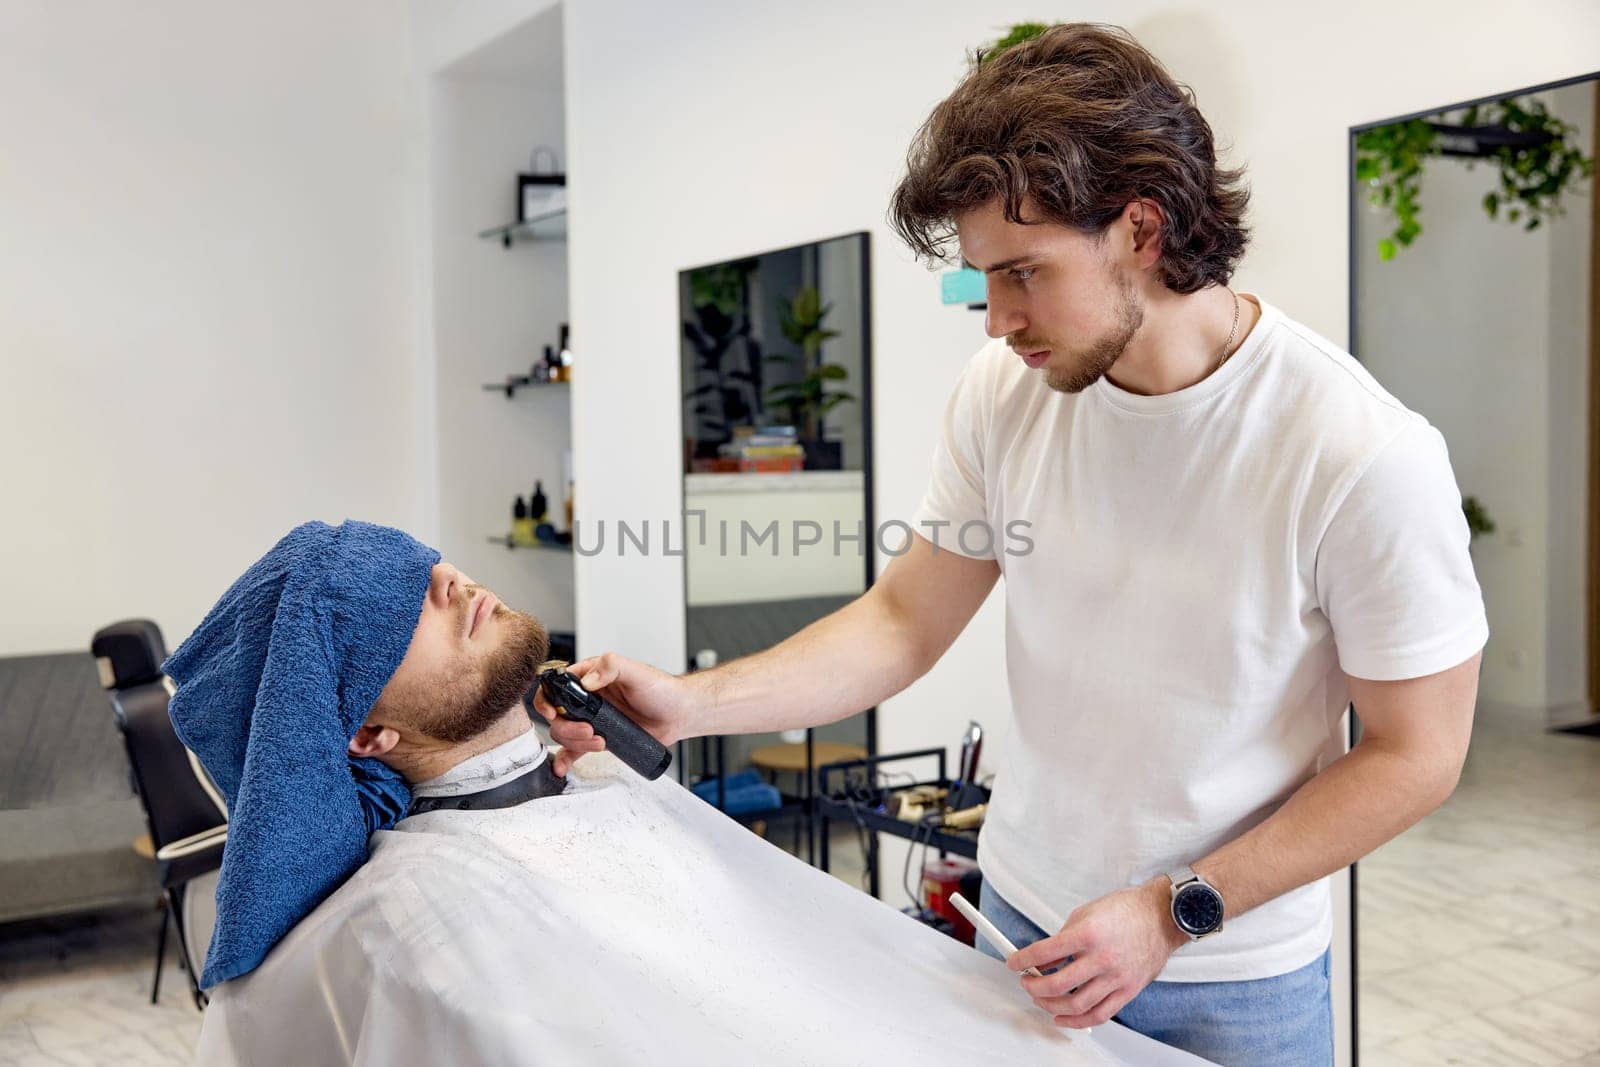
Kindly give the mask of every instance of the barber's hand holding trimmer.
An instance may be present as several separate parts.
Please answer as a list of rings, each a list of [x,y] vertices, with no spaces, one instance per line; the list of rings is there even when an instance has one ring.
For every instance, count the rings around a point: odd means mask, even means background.
[[[829,724],[876,706],[925,674],[952,643],[999,580],[999,569],[994,560],[977,560],[939,549],[915,536],[909,548],[891,561],[874,584],[860,597],[764,651],[724,662],[715,668],[677,676],[612,652],[577,661],[566,669],[590,692],[595,692],[666,746],[701,735],[771,732]],[[563,775],[577,758],[606,747],[589,725],[562,716],[542,691],[536,696],[535,709],[550,723],[552,739],[561,746],[552,769]]]
[[[689,728],[691,700],[686,680],[610,652],[573,663],[567,668],[590,692],[594,691],[667,746],[695,733]],[[553,772],[564,776],[575,760],[586,753],[604,750],[605,742],[588,723],[562,716],[541,689],[536,695],[535,708],[549,722],[552,739],[561,747],[554,754]]]

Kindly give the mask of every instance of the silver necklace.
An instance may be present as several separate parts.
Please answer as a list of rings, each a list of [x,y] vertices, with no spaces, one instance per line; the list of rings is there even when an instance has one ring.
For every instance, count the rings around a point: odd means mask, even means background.
[[[1233,323],[1227,340],[1221,350],[1217,364],[1218,369],[1230,357],[1233,344],[1235,338],[1240,315],[1240,302],[1237,294],[1233,292],[1234,309]]]

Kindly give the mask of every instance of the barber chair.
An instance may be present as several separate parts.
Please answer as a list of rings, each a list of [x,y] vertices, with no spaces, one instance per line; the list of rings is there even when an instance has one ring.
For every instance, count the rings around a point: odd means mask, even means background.
[[[106,627],[95,633],[90,647],[100,666],[102,683],[107,687],[146,817],[163,890],[163,914],[157,949],[151,1003],[158,999],[169,926],[176,925],[179,949],[197,1007],[204,1008],[207,999],[198,985],[214,917],[214,903],[198,898],[190,908],[189,891],[193,886],[197,897],[213,892],[227,834],[226,805],[198,760],[179,742],[167,709],[174,688],[160,670],[167,654],[160,629],[150,620],[126,620]]]

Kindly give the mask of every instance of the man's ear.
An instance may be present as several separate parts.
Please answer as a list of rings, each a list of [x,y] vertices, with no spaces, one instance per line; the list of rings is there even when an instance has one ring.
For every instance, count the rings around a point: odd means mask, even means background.
[[[1153,200],[1141,198],[1130,202],[1124,212],[1130,223],[1131,243],[1131,252],[1136,258],[1140,269],[1146,269],[1160,259],[1162,248],[1161,234],[1165,224],[1165,217],[1161,206]]]
[[[350,742],[348,748],[349,754],[356,757],[380,757],[391,751],[399,741],[399,733],[393,728],[368,723],[360,727]]]

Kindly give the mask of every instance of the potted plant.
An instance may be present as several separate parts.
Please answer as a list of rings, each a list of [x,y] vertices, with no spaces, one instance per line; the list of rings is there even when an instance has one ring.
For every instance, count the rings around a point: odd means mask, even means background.
[[[758,409],[761,386],[759,347],[745,309],[748,274],[757,267],[754,259],[692,271],[689,278],[690,300],[697,322],[683,322],[683,335],[697,357],[692,386],[684,400],[694,402],[690,413],[695,417],[693,452],[695,456],[715,456],[719,445],[732,439],[733,427],[749,422]],[[729,359],[742,341],[745,360]]]
[[[807,469],[842,469],[842,442],[825,440],[825,417],[840,404],[856,400],[852,394],[828,386],[848,379],[848,371],[843,365],[824,361],[821,354],[823,343],[840,335],[823,324],[833,305],[822,305],[820,292],[813,286],[799,288],[790,299],[779,301],[780,332],[791,343],[800,347],[799,353],[766,356],[769,362],[788,364],[792,369],[794,378],[769,388],[764,399],[768,405],[786,411],[789,422],[796,427],[800,442],[805,451]]]

